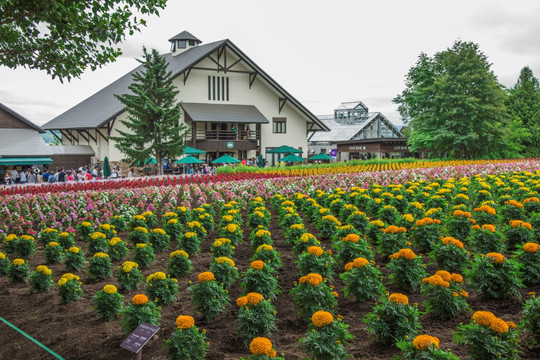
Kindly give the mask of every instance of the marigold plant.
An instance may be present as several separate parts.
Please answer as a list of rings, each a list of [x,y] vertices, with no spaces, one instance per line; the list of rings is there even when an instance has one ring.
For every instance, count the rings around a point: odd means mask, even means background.
[[[275,299],[280,292],[278,284],[278,280],[272,273],[271,269],[263,262],[256,259],[242,276],[242,287],[248,292],[254,292],[262,294],[266,298]]]
[[[281,254],[276,250],[275,250],[273,246],[268,244],[263,244],[256,248],[255,252],[251,259],[253,261],[259,260],[264,262],[271,270],[275,274],[283,265],[281,258]]]
[[[154,228],[149,232],[148,236],[148,240],[151,245],[156,253],[159,252],[166,250],[169,247],[170,243],[170,236],[163,229],[159,228]]]
[[[454,339],[460,344],[468,346],[468,354],[471,360],[481,360],[495,358],[514,360],[519,359],[518,350],[519,333],[513,323],[508,323],[503,320],[496,317],[493,313],[486,311],[476,311],[472,317],[472,321],[468,324],[462,324],[458,326],[458,330],[454,332]]]
[[[463,277],[459,274],[451,274],[447,271],[441,270],[432,276],[422,279],[422,286],[420,291],[425,300],[423,304],[427,313],[432,313],[437,319],[445,320],[457,317],[461,311],[468,309],[467,299],[468,294],[463,288]]]
[[[61,299],[61,303],[67,304],[76,300],[82,297],[83,293],[79,276],[75,275],[71,273],[65,273],[59,280],[57,284],[58,286],[58,293]]]
[[[177,237],[178,246],[177,244],[178,249],[186,251],[188,254],[192,255],[196,254],[200,252],[200,247],[202,242],[202,238],[195,232],[190,230],[184,233]]]
[[[423,263],[421,256],[417,256],[411,249],[406,248],[398,250],[400,251],[390,256],[390,262],[387,266],[391,271],[389,277],[392,283],[394,283],[398,286],[405,289],[415,289],[419,287],[421,279],[426,275],[425,266]]]
[[[185,315],[179,315],[176,320],[176,329],[171,338],[165,341],[164,344],[167,348],[167,354],[169,359],[178,360],[204,360],[209,347],[205,329],[201,331],[195,326],[193,317]]]
[[[400,249],[408,247],[407,239],[406,234],[406,229],[402,227],[398,227],[394,225],[391,225],[386,228],[382,229],[377,236],[377,251],[383,258],[388,259],[390,255],[391,255],[399,251]]]
[[[71,247],[65,251],[64,262],[68,271],[74,272],[82,269],[86,262],[85,256],[83,250],[78,247]]]
[[[340,275],[341,278],[345,285],[343,292],[346,297],[354,297],[356,301],[361,302],[376,299],[384,293],[385,289],[384,285],[382,283],[382,274],[373,263],[364,258],[360,257],[345,265],[345,272]]]
[[[14,241],[15,248],[14,249],[15,254],[22,258],[27,258],[32,255],[36,252],[36,242],[33,236],[27,235],[22,235]]]
[[[332,288],[321,275],[316,273],[311,273],[302,277],[301,277],[291,290],[291,294],[293,295],[293,301],[295,304],[299,314],[304,317],[307,322],[316,311],[324,309],[334,313],[337,308],[337,300]]]
[[[213,273],[209,272],[203,272],[198,275],[198,283],[189,286],[188,289],[192,296],[192,304],[206,319],[211,320],[217,317],[225,308],[229,303],[229,299],[227,291],[216,281]]]
[[[143,277],[141,272],[138,268],[139,265],[136,263],[131,261],[127,261],[122,264],[123,265],[118,267],[116,273],[118,282],[120,286],[121,291],[129,292],[134,290],[138,288],[143,281]]]
[[[0,252],[0,276],[7,274],[10,265],[10,261],[9,259],[4,253]]]
[[[375,338],[377,342],[386,345],[393,345],[399,341],[403,341],[416,336],[420,328],[419,318],[420,313],[416,305],[410,305],[407,296],[397,293],[393,293],[388,298],[382,297],[379,304],[375,305],[372,312],[368,313],[363,320],[367,325],[367,330],[370,336]]]
[[[349,326],[342,321],[340,317],[334,319],[333,315],[329,312],[323,310],[315,312],[312,316],[312,321],[308,328],[305,337],[299,340],[312,359],[342,360],[350,357],[346,348],[353,336],[347,330]]]
[[[333,243],[333,248],[337,251],[336,258],[339,262],[344,264],[352,261],[356,258],[361,257],[365,258],[369,260],[374,260],[374,256],[370,244],[366,240],[362,239],[356,234],[352,233],[348,234],[340,240]]]
[[[521,264],[522,268],[522,279],[524,283],[531,284],[540,284],[540,257],[539,244],[535,243],[525,243],[520,250],[515,251],[515,258],[517,262]]]
[[[112,275],[112,264],[109,255],[105,253],[98,252],[90,259],[88,269],[88,273],[90,278],[98,280],[103,280]]]
[[[50,287],[54,285],[52,277],[52,270],[47,267],[48,266],[43,265],[39,265],[35,269],[30,276],[31,291],[36,292],[43,292],[48,291]]]
[[[144,323],[156,326],[159,326],[159,322],[161,318],[161,311],[155,302],[149,301],[147,296],[143,294],[136,294],[132,299],[131,304],[127,307],[123,309],[121,323],[122,329],[124,333],[128,334],[135,330],[139,324]]]
[[[192,263],[189,258],[189,254],[183,250],[177,250],[169,254],[169,258],[167,264],[167,270],[173,277],[179,278],[191,272],[192,270]]]
[[[530,297],[525,303],[523,307],[522,315],[522,319],[520,323],[520,327],[525,335],[526,343],[530,346],[534,346],[540,343],[540,298],[536,297],[534,293],[530,293]]]
[[[177,284],[177,280],[162,272],[156,272],[148,276],[146,280],[147,285],[146,290],[146,294],[155,302],[160,306],[164,305],[168,305],[177,300],[179,288]]]
[[[210,265],[210,270],[214,275],[218,283],[222,285],[225,289],[229,289],[238,279],[238,271],[233,260],[227,257],[217,257]]]
[[[485,224],[481,226],[477,225],[473,225],[471,233],[468,239],[468,245],[470,246],[471,250],[477,253],[500,252],[504,250],[505,246],[503,239],[503,235],[498,231],[496,229],[496,225],[489,224]]]
[[[436,261],[439,268],[453,272],[460,272],[464,270],[469,263],[469,254],[461,241],[451,237],[444,237],[443,239],[435,244],[433,251],[429,253],[429,257]]]
[[[7,270],[7,274],[12,282],[26,282],[30,275],[30,267],[28,263],[24,259],[18,258],[12,261]]]
[[[156,258],[154,250],[151,246],[143,243],[138,243],[134,248],[134,256],[133,260],[143,269],[149,266]]]
[[[124,297],[117,292],[117,287],[111,284],[107,284],[109,285],[105,285],[103,289],[97,292],[93,299],[94,308],[93,309],[96,313],[106,321],[111,321],[116,319],[121,312],[123,308]]]
[[[482,254],[475,256],[471,268],[465,272],[470,287],[478,291],[483,295],[489,298],[498,299],[505,298],[510,295],[514,295],[519,297],[519,288],[523,286],[521,279],[521,266],[515,259],[506,259],[504,255],[499,253],[489,253],[485,255]]]
[[[148,239],[148,231],[147,227],[137,226],[128,234],[128,241],[133,245],[140,244],[138,243],[148,244],[149,240]]]
[[[237,320],[237,328],[239,336],[244,342],[246,346],[253,338],[260,336],[268,336],[276,330],[275,320],[276,316],[276,311],[274,307],[268,299],[264,299],[262,295],[257,293],[248,293],[245,297],[245,301],[241,298],[237,300],[237,305],[239,305],[239,310]]]
[[[108,253],[109,254],[111,261],[118,261],[124,259],[127,255],[129,251],[124,241],[123,241],[118,237],[114,237],[109,241],[108,246],[107,254]]]
[[[439,349],[440,343],[437,337],[426,335],[417,335],[412,342],[408,341],[398,341],[396,345],[401,351],[400,359],[409,360],[458,360],[460,359],[449,351],[444,351]]]
[[[432,250],[434,245],[439,241],[439,237],[441,233],[442,228],[440,220],[427,217],[415,221],[415,226],[411,233],[411,240],[415,247],[420,251],[424,252],[428,252]]]
[[[503,228],[503,232],[506,239],[506,244],[507,250],[514,250],[518,247],[522,246],[526,243],[531,241],[533,233],[531,224],[520,220],[512,220]]]
[[[334,271],[332,267],[334,266],[335,262],[330,252],[324,251],[321,247],[315,246],[311,246],[307,248],[307,251],[301,254],[296,262],[300,275],[306,275],[310,273],[316,273],[320,274],[325,278],[331,279],[334,275]]]

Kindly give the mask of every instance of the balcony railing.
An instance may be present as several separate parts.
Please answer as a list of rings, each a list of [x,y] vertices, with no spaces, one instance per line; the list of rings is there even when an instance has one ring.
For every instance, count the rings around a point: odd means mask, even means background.
[[[260,132],[253,130],[248,131],[250,132],[242,131],[237,132],[230,130],[222,130],[219,129],[215,130],[195,130],[195,140],[206,140],[211,141],[213,140],[226,141],[247,140],[256,141],[260,139]],[[186,140],[189,141],[193,141],[193,132],[188,132]]]

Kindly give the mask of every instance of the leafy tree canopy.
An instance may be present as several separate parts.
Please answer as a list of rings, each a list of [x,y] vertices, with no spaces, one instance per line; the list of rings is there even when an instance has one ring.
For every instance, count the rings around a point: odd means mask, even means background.
[[[452,47],[430,57],[423,53],[418,58],[417,62],[409,71],[406,77],[405,90],[393,100],[399,105],[398,109],[406,124],[411,127],[410,146],[415,151],[429,150],[436,156],[454,156],[460,158],[480,157],[488,155],[501,141],[501,124],[506,121],[505,114],[505,93],[494,74],[490,69],[491,65],[476,43],[456,41]]]
[[[145,25],[145,20],[136,16],[137,13],[144,15],[155,14],[166,6],[166,0],[96,0],[90,1],[36,0],[0,0],[0,64],[12,68],[22,67],[44,70],[54,78],[58,77],[61,81],[80,76],[88,66],[93,70],[116,59],[121,53],[117,45],[129,34],[140,31],[140,27]]]
[[[149,158],[155,157],[157,161],[159,174],[163,174],[163,158],[177,158],[182,152],[185,147],[185,137],[187,130],[185,125],[179,123],[181,112],[180,103],[176,103],[176,96],[179,92],[173,83],[172,73],[167,69],[168,65],[165,59],[154,48],[150,54],[143,47],[143,60],[138,60],[142,65],[144,70],[134,73],[132,82],[128,87],[131,93],[118,95],[115,96],[123,103],[128,116],[126,120],[119,120],[129,131],[115,129],[119,136],[109,136],[115,141],[115,145],[125,156],[125,161],[142,163]]]

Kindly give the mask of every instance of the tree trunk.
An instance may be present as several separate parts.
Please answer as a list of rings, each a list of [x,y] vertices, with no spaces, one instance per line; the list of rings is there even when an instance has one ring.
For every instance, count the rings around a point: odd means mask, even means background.
[[[158,176],[160,176],[164,175],[164,173],[163,158],[160,156],[162,155],[156,155],[156,159],[157,165],[156,163],[157,168],[157,172]]]

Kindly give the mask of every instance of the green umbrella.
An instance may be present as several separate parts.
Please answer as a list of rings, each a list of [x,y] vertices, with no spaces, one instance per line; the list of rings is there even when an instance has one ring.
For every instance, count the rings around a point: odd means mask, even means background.
[[[283,153],[287,154],[300,153],[300,155],[303,151],[300,150],[286,145],[282,145],[282,146],[267,151],[267,153]]]
[[[284,157],[279,160],[281,162],[303,162],[304,160],[303,158],[298,156],[294,154],[291,154]]]
[[[210,162],[215,163],[237,163],[241,162],[241,161],[229,155],[224,155]]]
[[[186,146],[183,151],[182,154],[203,154],[207,153],[205,151],[194,148],[187,146]]]
[[[320,153],[318,154],[313,156],[308,159],[309,160],[334,160],[334,157],[331,156],[324,153]]]
[[[111,170],[108,157],[106,157],[104,158],[103,167],[103,176],[105,177],[109,177],[111,174]]]
[[[257,162],[258,160],[258,166],[262,168],[263,167],[264,167],[265,162],[262,154],[263,153],[259,154],[258,158]]]
[[[205,162],[191,155],[190,155],[181,159],[174,162],[174,163],[179,164],[190,164],[199,163],[203,163]]]

